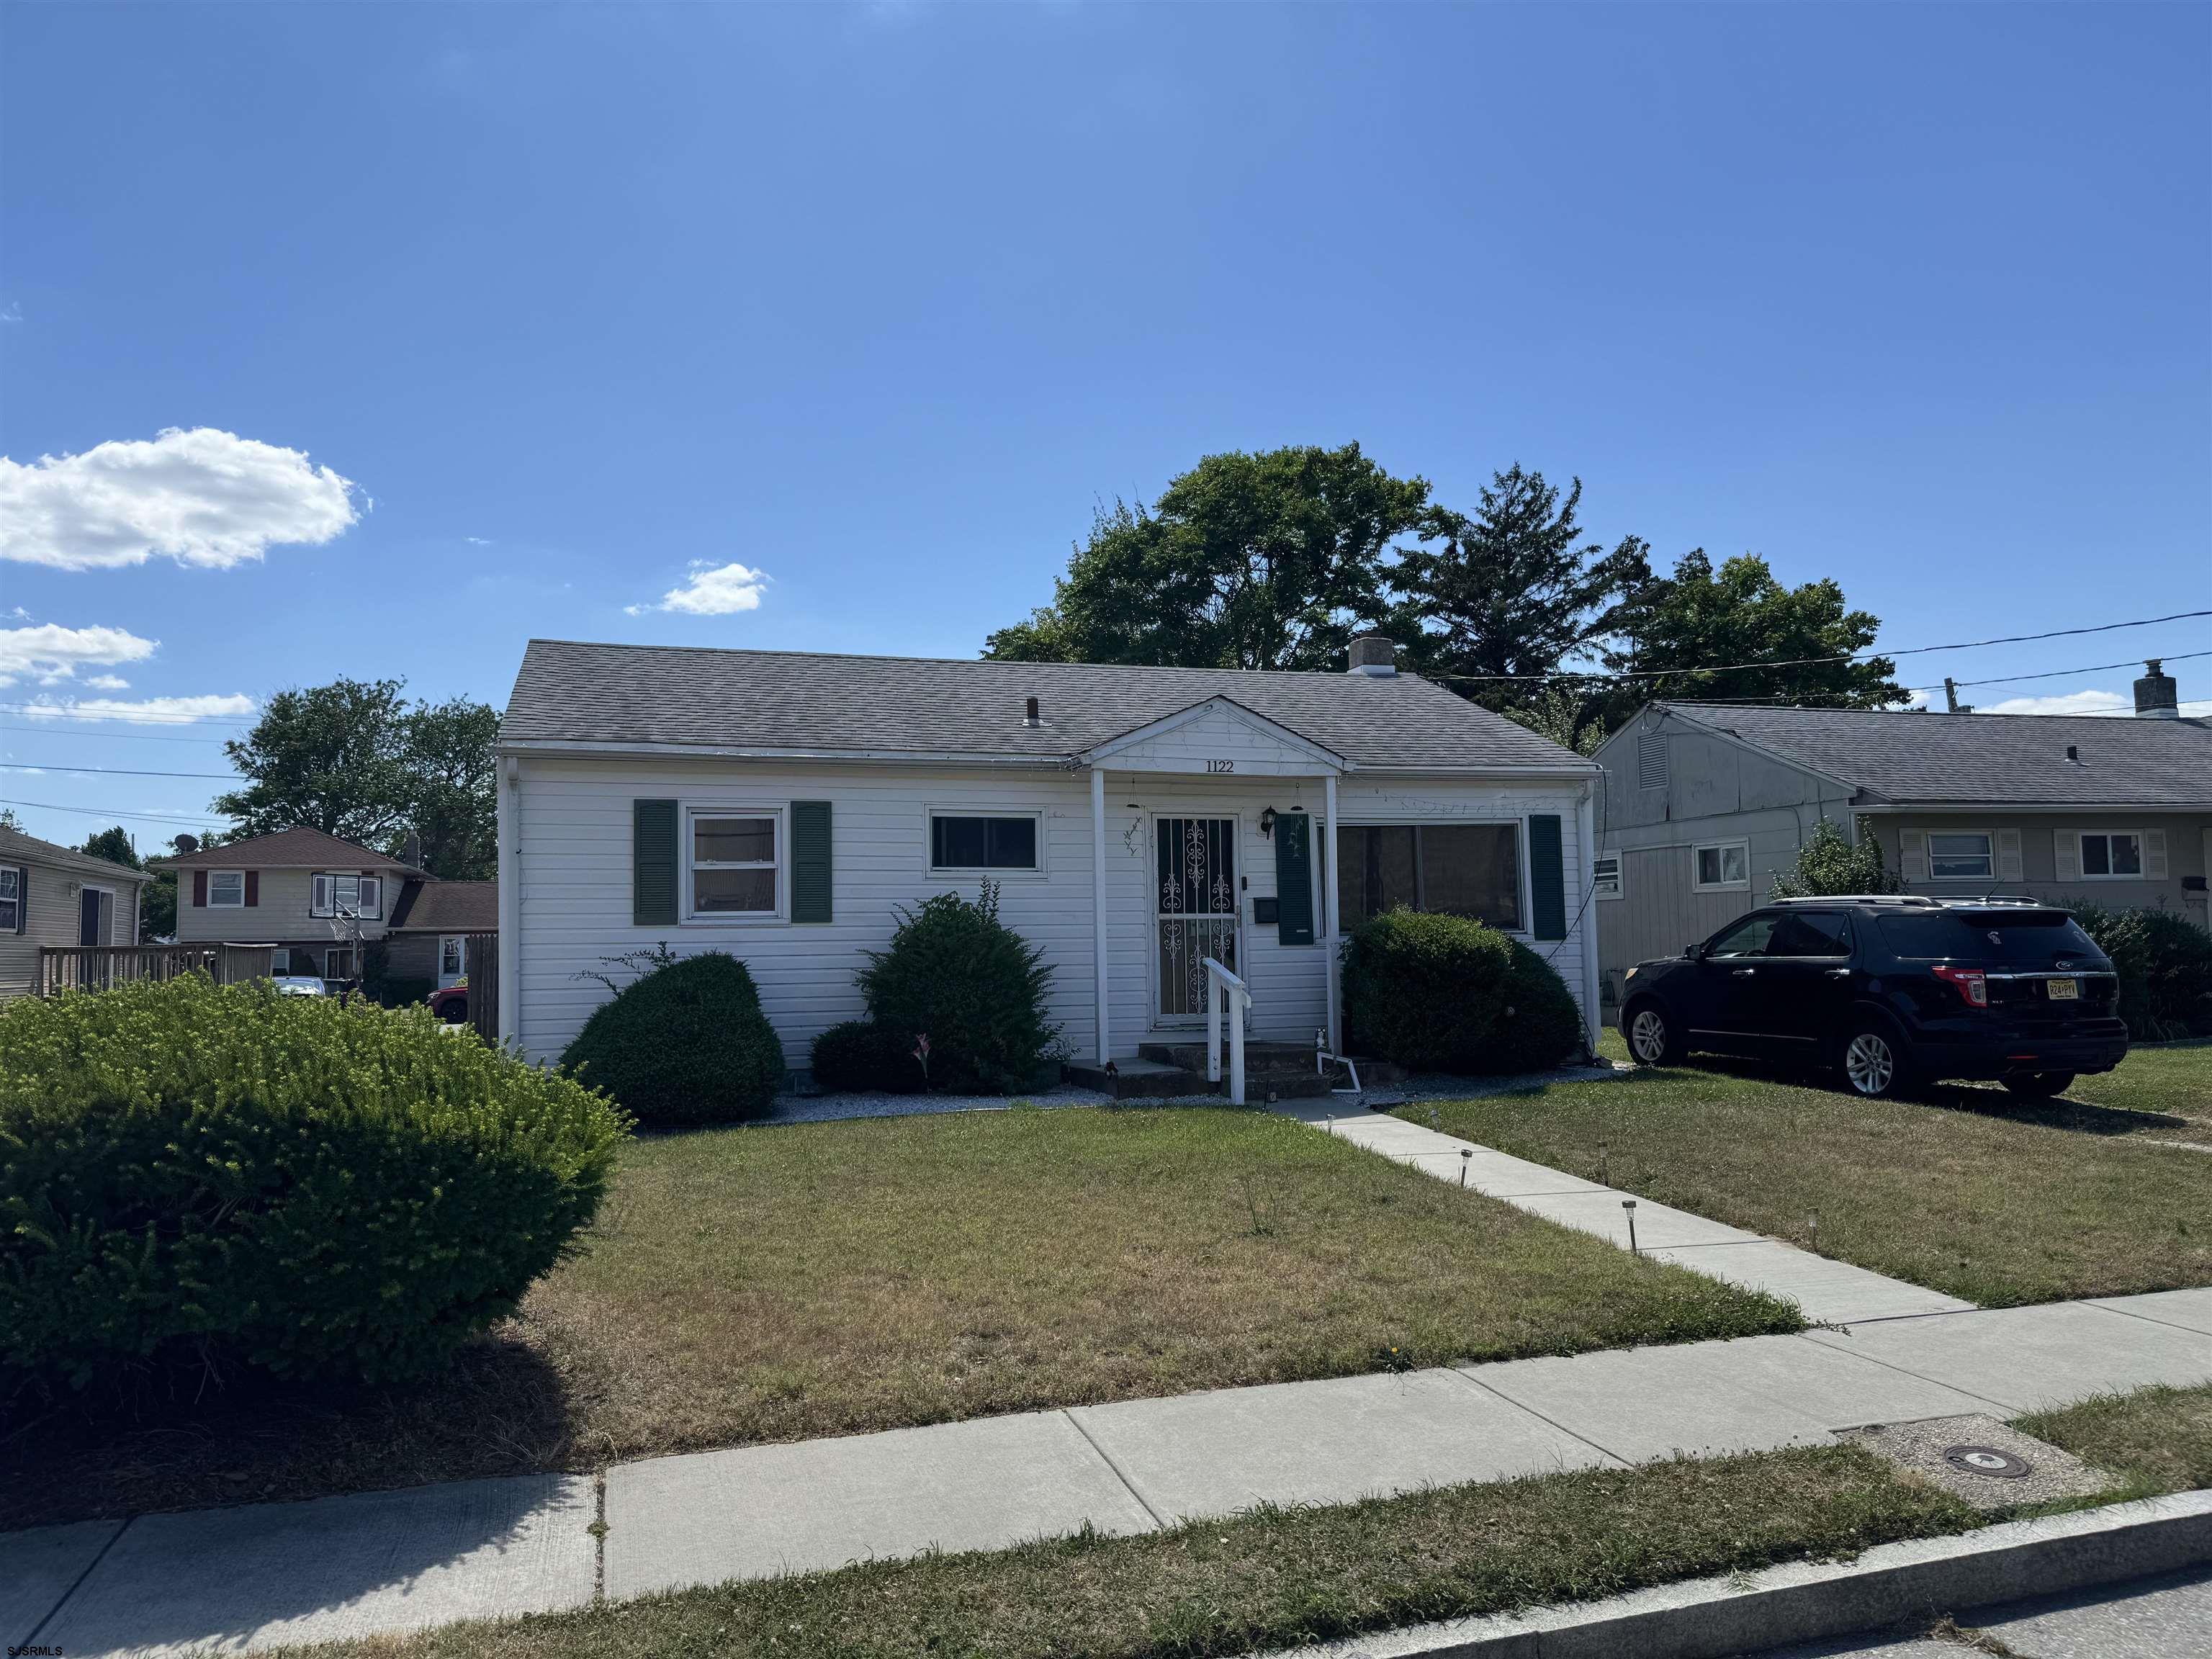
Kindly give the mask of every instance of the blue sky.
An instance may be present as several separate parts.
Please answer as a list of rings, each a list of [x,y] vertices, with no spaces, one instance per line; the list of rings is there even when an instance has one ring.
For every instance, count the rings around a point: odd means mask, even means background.
[[[0,728],[12,763],[210,772],[248,701],[343,673],[501,702],[529,635],[963,655],[1042,601],[1098,498],[1148,496],[1206,452],[1352,440],[1458,504],[1510,462],[1582,478],[1593,534],[1767,556],[1786,580],[1835,575],[1900,647],[2212,606],[2212,7],[9,7],[0,67],[0,447],[14,461],[0,532]],[[121,813],[202,814],[212,781],[0,773],[31,830],[70,842]],[[1905,660],[1914,685],[2212,649],[2212,621]],[[2116,669],[1971,695],[2126,693]],[[24,705],[100,702],[167,721],[60,719]],[[2211,657],[2174,665],[2186,697],[2212,695]],[[185,825],[133,817],[143,845]]]

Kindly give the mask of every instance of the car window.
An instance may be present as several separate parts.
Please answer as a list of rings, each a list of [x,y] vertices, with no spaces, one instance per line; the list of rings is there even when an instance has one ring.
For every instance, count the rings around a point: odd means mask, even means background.
[[[1885,944],[1901,959],[2002,963],[2018,967],[2050,966],[2063,958],[2073,963],[2101,962],[2104,954],[2066,912],[2059,911],[1986,910],[1948,910],[1880,915],[1876,921]]]
[[[1714,957],[1735,957],[1762,955],[1765,953],[1779,918],[1771,914],[1755,914],[1715,938],[1711,943],[1708,954]]]
[[[1791,912],[1779,919],[1764,954],[1771,957],[1846,957],[1851,953],[1848,920],[1839,914]]]

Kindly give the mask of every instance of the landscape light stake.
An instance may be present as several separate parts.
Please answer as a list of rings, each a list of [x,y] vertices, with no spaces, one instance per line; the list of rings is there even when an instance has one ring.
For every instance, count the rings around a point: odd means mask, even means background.
[[[1468,1174],[1472,1155],[1472,1148],[1462,1148],[1460,1154],[1462,1160],[1460,1184],[1464,1188],[1468,1183]]]
[[[1635,1219],[1636,1200],[1632,1199],[1623,1200],[1623,1208],[1626,1212],[1630,1246],[1632,1255],[1640,1255],[1636,1237]]]

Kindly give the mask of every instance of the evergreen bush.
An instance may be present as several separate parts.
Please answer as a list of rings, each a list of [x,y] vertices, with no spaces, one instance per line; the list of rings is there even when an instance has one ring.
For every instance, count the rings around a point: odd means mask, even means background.
[[[644,1126],[680,1127],[741,1121],[764,1114],[784,1079],[785,1062],[779,1038],[761,1009],[756,984],[744,963],[721,951],[678,958],[665,951],[644,958],[659,963],[620,990],[594,1012],[562,1057],[561,1066],[607,1092]]]
[[[1047,1016],[1046,1001],[1053,969],[1042,961],[1042,952],[1000,921],[998,884],[985,880],[974,903],[951,891],[934,895],[913,911],[902,911],[888,950],[870,953],[869,963],[857,976],[873,1022],[915,1044],[927,1039],[927,1087],[942,1090],[1008,1093],[1032,1087],[1056,1053],[1059,1032]]]
[[[927,1085],[915,1050],[916,1038],[868,1019],[842,1023],[826,1030],[814,1040],[810,1058],[815,1085],[826,1091],[858,1091],[904,1094],[920,1092]]]
[[[2136,1041],[2162,1041],[2212,1033],[2212,935],[2173,911],[2152,908],[2113,910],[2087,904],[2073,908],[2075,919],[2112,962],[2119,981],[2119,1013]]]
[[[1400,908],[1373,916],[1357,928],[1346,941],[1341,984],[1347,1039],[1354,1050],[1417,1070],[1476,1074],[1498,1074],[1550,1069],[1578,1050],[1583,1036],[1580,1013],[1559,975],[1528,947],[1474,919]]]
[[[561,1259],[596,1209],[625,1127],[617,1109],[575,1082],[441,1029],[424,1010],[392,1013],[363,1000],[283,997],[265,980],[223,988],[198,975],[0,1006],[0,1401],[120,1398],[192,1389],[246,1367],[279,1377],[391,1382],[432,1370],[466,1337],[513,1312],[532,1282]]]

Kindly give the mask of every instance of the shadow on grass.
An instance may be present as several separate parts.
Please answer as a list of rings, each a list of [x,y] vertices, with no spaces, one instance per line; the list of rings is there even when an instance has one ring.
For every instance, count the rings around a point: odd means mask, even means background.
[[[564,1382],[556,1369],[508,1328],[470,1342],[444,1373],[404,1388],[370,1389],[244,1378],[197,1402],[122,1416],[76,1406],[0,1423],[0,1531],[96,1517],[290,1499],[449,1480],[588,1467],[589,1449],[580,1445]]]

